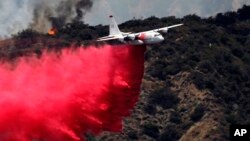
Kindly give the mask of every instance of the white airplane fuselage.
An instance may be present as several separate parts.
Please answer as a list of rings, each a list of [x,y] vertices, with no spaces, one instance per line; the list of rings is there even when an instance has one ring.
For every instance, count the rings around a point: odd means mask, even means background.
[[[164,38],[160,33],[156,32],[150,31],[148,32],[142,32],[137,34],[133,34],[135,35],[134,39],[130,40],[130,39],[125,40],[127,39],[123,37],[124,38],[119,39],[120,42],[121,40],[121,42],[133,45],[151,44],[155,44],[160,43],[165,40],[164,39]],[[131,35],[133,35],[132,33]]]

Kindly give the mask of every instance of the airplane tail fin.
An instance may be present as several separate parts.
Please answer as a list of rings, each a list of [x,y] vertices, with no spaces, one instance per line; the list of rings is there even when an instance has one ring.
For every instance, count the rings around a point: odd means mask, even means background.
[[[109,33],[110,36],[115,35],[122,35],[122,32],[120,31],[118,26],[116,22],[114,17],[111,15],[109,16],[110,18]]]

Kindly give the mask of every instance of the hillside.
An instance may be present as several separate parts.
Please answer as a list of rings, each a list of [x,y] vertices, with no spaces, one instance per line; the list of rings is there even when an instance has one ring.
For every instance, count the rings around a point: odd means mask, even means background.
[[[159,27],[166,23],[177,23],[181,21],[186,25],[182,27],[171,31],[166,35],[167,40],[161,45],[149,46],[145,56],[146,61],[145,65],[146,69],[143,82],[141,98],[132,116],[124,121],[125,129],[123,134],[112,134],[113,140],[157,140],[161,141],[176,140],[186,141],[193,140],[229,140],[229,124],[249,124],[250,120],[249,110],[250,106],[249,101],[250,85],[250,47],[250,22],[247,14],[250,10],[250,6],[245,6],[237,12],[230,12],[216,15],[214,18],[202,19],[198,16],[192,15],[187,16],[182,19],[177,19],[173,17],[158,19],[153,17],[142,21],[130,21],[121,25],[125,27],[135,25],[148,25],[143,29],[149,29],[155,26]],[[103,135],[100,140],[107,140],[110,135]]]
[[[182,22],[186,25],[179,28],[171,29],[168,34],[164,35],[166,40],[159,45],[148,46],[145,55],[145,71],[140,99],[132,113],[132,115],[124,120],[124,129],[122,133],[104,133],[96,138],[91,135],[87,135],[90,140],[144,140],[170,141],[179,140],[183,141],[196,140],[229,140],[229,124],[250,124],[250,25],[250,6],[245,6],[236,12],[219,13],[214,17],[204,19],[194,15],[189,15],[180,19],[173,17],[160,18],[152,17],[142,20],[131,20],[120,25],[122,31],[141,31]],[[31,30],[25,30],[16,35],[11,39],[0,42],[0,56],[2,60],[12,60],[20,56],[32,54],[41,55],[43,49],[53,49],[58,50],[62,47],[72,43],[77,44],[97,44],[93,40],[100,36],[104,36],[108,34],[108,30],[107,26],[100,25],[96,26],[90,26],[80,22],[74,22],[66,25],[58,31],[57,35],[53,36],[41,34]]]

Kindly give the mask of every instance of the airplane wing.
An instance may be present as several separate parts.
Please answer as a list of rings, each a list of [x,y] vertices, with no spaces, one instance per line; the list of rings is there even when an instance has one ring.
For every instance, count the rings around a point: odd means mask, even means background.
[[[178,27],[184,25],[182,24],[178,24],[174,25],[165,27],[152,30],[150,31],[161,32],[165,33],[169,30],[167,29]]]
[[[97,41],[103,41],[112,40],[119,39],[121,37],[115,36],[107,36],[99,38],[98,37]]]
[[[167,27],[168,29],[180,26],[185,25],[183,24],[177,24],[175,25],[169,26]]]

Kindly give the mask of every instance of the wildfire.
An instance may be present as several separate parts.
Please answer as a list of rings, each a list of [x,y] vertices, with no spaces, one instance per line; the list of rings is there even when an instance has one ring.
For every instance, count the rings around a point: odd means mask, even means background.
[[[53,27],[54,28],[51,28],[48,32],[48,34],[52,36],[56,35],[57,31],[57,29]]]

